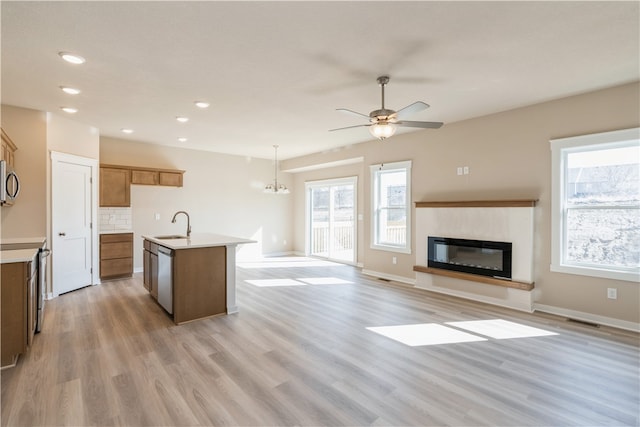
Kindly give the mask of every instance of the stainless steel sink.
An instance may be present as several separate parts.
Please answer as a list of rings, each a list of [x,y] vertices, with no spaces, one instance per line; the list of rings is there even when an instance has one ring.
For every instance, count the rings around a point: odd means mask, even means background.
[[[179,239],[187,239],[187,236],[179,235],[164,235],[160,236],[154,236],[154,238],[162,240]]]

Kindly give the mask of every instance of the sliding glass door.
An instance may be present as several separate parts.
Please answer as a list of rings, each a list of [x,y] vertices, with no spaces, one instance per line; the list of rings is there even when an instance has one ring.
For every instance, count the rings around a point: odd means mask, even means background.
[[[307,203],[307,254],[348,263],[356,263],[356,191],[357,177],[350,177],[341,179],[317,181],[306,183]]]

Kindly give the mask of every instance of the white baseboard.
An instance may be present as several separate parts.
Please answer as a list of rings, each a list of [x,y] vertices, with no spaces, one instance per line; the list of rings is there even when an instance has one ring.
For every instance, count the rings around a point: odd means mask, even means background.
[[[133,273],[143,273],[143,267],[137,267],[139,268],[134,268]]]
[[[364,269],[362,271],[363,274],[379,278],[390,280],[415,286],[416,282],[415,279],[385,273]]]
[[[633,322],[612,318],[579,311],[558,307],[535,303],[534,306],[534,311],[538,311],[561,316],[573,319],[580,320],[592,323],[614,327],[635,332],[640,332],[640,323]]]

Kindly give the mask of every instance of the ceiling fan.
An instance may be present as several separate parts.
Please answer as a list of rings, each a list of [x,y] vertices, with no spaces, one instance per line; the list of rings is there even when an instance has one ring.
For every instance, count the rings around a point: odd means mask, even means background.
[[[378,139],[382,140],[391,136],[395,133],[397,127],[404,127],[427,128],[435,129],[440,128],[444,123],[440,122],[409,121],[404,119],[411,115],[424,110],[430,106],[422,101],[415,102],[397,111],[391,110],[385,108],[385,87],[389,80],[389,76],[381,76],[376,79],[381,87],[381,109],[375,110],[371,112],[367,115],[350,110],[341,108],[336,110],[367,118],[370,123],[366,124],[345,127],[329,130],[333,131],[359,127],[368,127],[372,135]]]

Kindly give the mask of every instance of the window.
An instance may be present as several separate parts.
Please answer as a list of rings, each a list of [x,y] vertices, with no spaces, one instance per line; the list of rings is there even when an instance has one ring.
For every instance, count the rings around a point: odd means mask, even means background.
[[[411,253],[410,227],[411,221],[410,214],[411,192],[410,188],[411,172],[411,161],[404,161],[370,166],[372,187],[372,248],[405,253]]]
[[[552,153],[552,271],[631,281],[640,281],[640,128],[554,140],[550,141]]]

